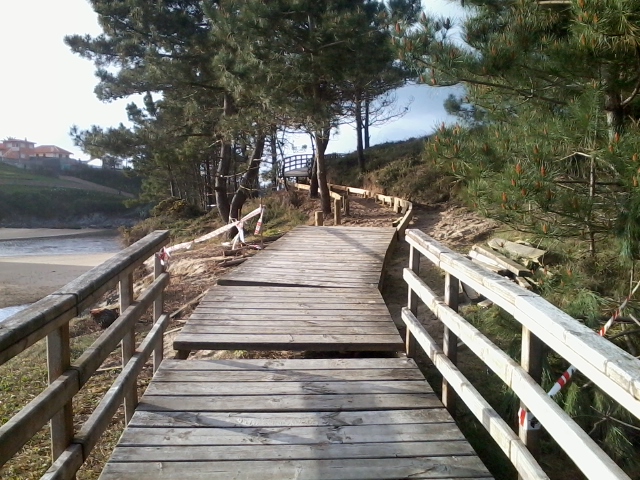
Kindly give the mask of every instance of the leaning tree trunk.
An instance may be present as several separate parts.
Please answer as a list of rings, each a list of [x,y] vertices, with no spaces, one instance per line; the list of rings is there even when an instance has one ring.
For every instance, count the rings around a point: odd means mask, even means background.
[[[329,141],[330,128],[324,128],[315,132],[316,154],[316,159],[315,163],[317,167],[317,179],[322,209],[324,214],[331,214],[331,202],[330,193],[327,181],[325,152]]]
[[[357,154],[359,167],[361,172],[364,173],[365,171],[365,162],[363,142],[363,121],[362,114],[363,114],[361,93],[360,90],[357,90],[355,100],[355,111],[357,146]]]
[[[364,124],[363,128],[364,132],[364,148],[366,149],[370,148],[370,135],[369,131],[370,123],[370,104],[369,99],[367,96],[364,101]]]
[[[230,207],[227,189],[227,185],[230,168],[232,161],[232,151],[230,142],[223,138],[221,149],[220,159],[217,167],[214,188],[219,214],[224,222],[228,222],[230,211]],[[230,95],[226,93],[224,95],[223,111],[224,117],[234,114],[234,107]]]
[[[257,138],[256,142],[247,171],[243,175],[238,187],[231,202],[229,219],[239,219],[241,208],[249,197],[253,187],[258,179],[260,166],[264,148],[265,140],[264,135]]]
[[[317,155],[314,155],[313,163],[311,170],[310,182],[309,197],[312,198],[319,198],[319,188],[317,172]]]

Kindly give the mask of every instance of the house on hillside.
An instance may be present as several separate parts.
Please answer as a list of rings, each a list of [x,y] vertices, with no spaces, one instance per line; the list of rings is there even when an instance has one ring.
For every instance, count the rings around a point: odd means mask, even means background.
[[[27,140],[21,140],[13,138],[8,138],[0,143],[0,162],[21,168],[33,170],[36,169],[41,169],[57,171],[63,170],[71,170],[82,167],[82,163],[78,160],[72,158],[72,153],[54,145],[43,145],[36,147],[36,144]]]

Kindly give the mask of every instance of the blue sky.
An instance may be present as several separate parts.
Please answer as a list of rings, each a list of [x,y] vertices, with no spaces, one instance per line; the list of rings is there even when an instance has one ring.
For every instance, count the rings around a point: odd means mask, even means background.
[[[0,55],[2,59],[0,77],[0,139],[7,137],[27,138],[39,144],[54,144],[73,152],[77,158],[87,159],[79,148],[75,147],[67,132],[74,123],[81,128],[87,128],[94,124],[106,127],[126,123],[125,107],[129,99],[105,104],[96,99],[93,90],[97,82],[92,63],[73,54],[63,42],[64,35],[77,33],[95,35],[101,32],[95,14],[86,0],[1,0],[0,5]],[[447,118],[441,104],[449,92],[425,86],[408,86],[398,93],[400,104],[413,97],[409,112],[402,118],[372,131],[372,144],[425,135]],[[355,136],[352,128],[344,125],[330,142],[328,151],[347,152],[355,149]],[[424,0],[424,4],[432,12],[450,14],[458,10],[458,3],[445,0]]]

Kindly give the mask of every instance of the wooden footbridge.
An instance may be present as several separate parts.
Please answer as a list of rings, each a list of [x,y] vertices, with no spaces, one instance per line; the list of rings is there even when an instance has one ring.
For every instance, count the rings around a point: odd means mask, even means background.
[[[411,204],[391,197],[377,196],[405,214],[396,228],[298,227],[222,279],[205,296],[173,343],[177,358],[162,360],[162,338],[169,316],[162,311],[162,291],[169,279],[156,254],[152,284],[133,298],[133,271],[167,242],[167,233],[157,232],[48,298],[0,325],[0,364],[42,339],[47,338],[50,386],[0,428],[0,463],[5,463],[49,420],[54,461],[43,479],[71,479],[89,456],[118,407],[124,402],[127,425],[103,471],[100,479],[396,479],[401,478],[484,479],[493,477],[455,425],[456,402],[464,402],[524,479],[549,478],[534,458],[539,431],[525,422],[517,432],[497,414],[456,367],[457,346],[461,341],[522,399],[524,412],[534,415],[588,479],[629,478],[537,384],[541,343],[553,348],[634,415],[640,418],[640,362],[533,294],[476,265],[415,230],[404,231],[412,215]],[[456,313],[461,282],[490,298],[523,325],[523,354],[518,364]],[[68,321],[116,284],[120,287],[121,315],[78,360],[70,362]],[[401,338],[379,291],[390,250],[398,237],[411,245],[404,277],[408,285],[408,303],[402,314],[407,334]],[[121,342],[123,370],[92,415],[78,428],[74,428],[73,398],[117,344]],[[439,347],[416,318],[418,304],[426,304],[445,326],[444,345]],[[419,347],[443,375],[442,399],[436,396],[413,359]],[[445,270],[445,298],[438,298],[419,276],[420,258]],[[195,350],[242,350],[256,352],[257,359],[196,360],[187,358]],[[153,308],[154,327],[138,346],[132,337],[133,325],[145,310]],[[136,394],[136,377],[152,355],[155,374],[140,400]],[[310,352],[285,359],[272,359],[271,351]],[[363,191],[343,188],[344,195]]]

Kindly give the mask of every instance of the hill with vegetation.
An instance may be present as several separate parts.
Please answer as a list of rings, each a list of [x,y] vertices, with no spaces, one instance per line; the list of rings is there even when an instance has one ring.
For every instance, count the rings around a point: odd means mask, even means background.
[[[125,202],[133,196],[135,181],[128,181],[124,175],[111,172],[96,171],[85,176],[86,180],[76,181],[75,177],[36,173],[0,163],[0,226],[29,227],[114,227],[133,224],[140,220],[141,212],[139,208],[128,207]],[[121,184],[115,181],[119,179],[123,180]]]

